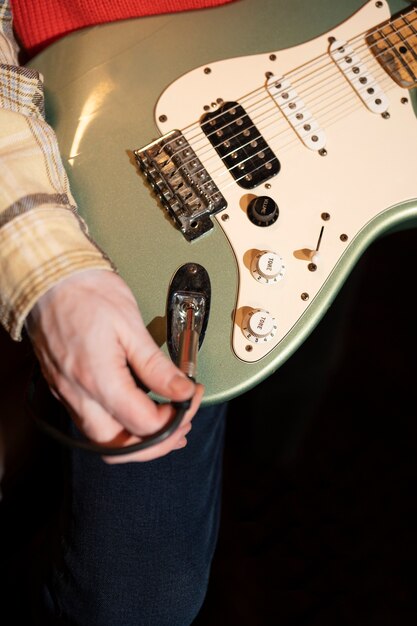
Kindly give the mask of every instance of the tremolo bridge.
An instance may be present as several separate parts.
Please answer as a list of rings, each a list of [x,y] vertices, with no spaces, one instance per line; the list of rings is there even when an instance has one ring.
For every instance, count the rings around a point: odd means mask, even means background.
[[[227,203],[207,171],[182,133],[178,130],[174,130],[141,149],[134,151],[137,162],[168,212],[178,225],[184,236],[189,241],[193,241],[214,227],[209,216],[227,207]]]

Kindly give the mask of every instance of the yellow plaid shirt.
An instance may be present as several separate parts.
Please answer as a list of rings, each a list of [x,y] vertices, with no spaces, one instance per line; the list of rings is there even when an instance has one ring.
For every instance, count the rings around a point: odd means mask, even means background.
[[[86,224],[78,214],[59,152],[55,134],[44,118],[44,102],[42,78],[38,72],[18,65],[18,49],[12,30],[12,18],[9,0],[0,0],[0,321],[14,340],[19,340],[26,316],[38,298],[61,279],[77,271],[88,269],[114,269],[110,261],[89,237]]]

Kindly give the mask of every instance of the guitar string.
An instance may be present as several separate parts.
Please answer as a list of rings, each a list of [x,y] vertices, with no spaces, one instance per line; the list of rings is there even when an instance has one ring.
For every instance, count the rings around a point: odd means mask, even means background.
[[[282,113],[281,112],[282,117],[282,121],[284,121],[286,126],[286,131],[283,132],[290,132],[292,136],[294,132],[294,129],[290,126],[288,126],[288,121],[287,123],[286,119]],[[360,39],[361,45],[361,47],[366,49],[367,50],[371,47],[362,39]],[[386,22],[380,27],[375,30],[374,33],[383,28],[386,28],[388,22]],[[328,59],[327,54],[325,55],[321,55],[321,57],[318,57],[318,61],[324,58],[327,63]],[[259,88],[253,92],[252,93],[251,95],[260,91],[264,92],[265,88],[263,87]],[[383,68],[377,67],[383,72],[382,75],[387,79],[389,78],[386,72],[381,69]],[[271,107],[271,112],[272,112],[276,115],[277,110],[276,106]],[[333,61],[329,66],[333,71],[336,67]],[[295,74],[296,75],[300,70],[293,71],[287,76]],[[312,64],[312,62],[311,62],[305,66],[300,67],[303,72],[306,66]],[[212,145],[207,144],[208,149],[212,152]],[[243,102],[247,100],[247,96],[244,96],[241,102]],[[196,127],[196,123],[187,127],[189,128]],[[346,85],[345,83],[344,86],[348,85],[351,92],[352,88],[346,81]],[[336,75],[340,75],[338,77],[342,76],[339,70],[336,73]],[[206,137],[205,133],[204,136],[202,134],[201,136],[204,140]],[[195,136],[194,138],[190,138],[189,141],[191,141],[195,140]],[[405,24],[403,28],[407,28],[409,25]],[[261,164],[260,167],[263,167],[264,164]],[[397,19],[392,21],[398,21],[398,17]],[[363,36],[360,36],[356,38],[358,41],[358,38]],[[299,79],[298,82],[301,82],[301,79]],[[272,137],[273,140],[277,137]],[[241,148],[246,146],[240,146],[240,148]],[[186,162],[182,164],[185,166]],[[301,78],[305,79],[305,76]],[[352,94],[355,94],[354,90]],[[229,184],[233,184],[233,180],[232,182]],[[373,33],[371,32],[372,33],[368,33],[368,35]],[[238,165],[242,162],[240,161]],[[354,40],[355,39],[351,40],[353,42]],[[273,121],[276,122],[276,119]],[[192,147],[194,148],[194,144]],[[409,12],[412,13],[413,11]],[[377,41],[376,44],[374,45],[377,45]],[[229,168],[232,169],[234,168]]]
[[[351,110],[355,110],[360,107],[364,106],[358,97],[356,97],[356,91],[352,90],[352,86],[345,80],[342,74],[338,69],[334,63],[330,63],[332,64],[329,66],[334,73],[337,78],[343,86],[344,90],[345,90],[347,95],[353,95],[353,100],[356,106]],[[382,86],[381,83],[383,82],[387,84],[385,91],[388,91],[395,86],[392,82],[392,80],[387,73],[381,66],[377,65],[376,70],[380,75],[382,77],[379,81],[380,86]],[[286,123],[286,132],[291,133],[292,138],[294,134],[294,129]],[[365,43],[361,47],[367,50],[367,53],[370,46]],[[321,111],[322,113],[322,109],[315,108],[316,117]],[[286,122],[286,119],[282,113],[282,120],[280,121]],[[335,100],[333,99],[332,103],[332,107],[334,111]],[[284,146],[281,144],[280,148],[288,146],[292,141],[291,141]],[[276,139],[277,135],[276,135],[270,139],[270,142]],[[386,53],[386,49],[381,51],[381,55]],[[222,167],[222,175],[226,175],[225,171]],[[273,110],[276,116],[276,107],[274,107]],[[265,162],[259,166],[260,167],[264,167]],[[394,45],[390,43],[390,48],[394,47]],[[328,126],[330,122],[326,121],[326,125]],[[297,82],[302,83],[301,78]],[[382,33],[384,39],[386,34]],[[317,82],[314,85],[315,88],[317,86]],[[404,28],[409,26],[410,25],[405,25]],[[346,112],[344,109],[343,111],[344,115]],[[386,24],[382,27],[386,28]],[[373,60],[374,58],[372,55],[371,59]],[[229,184],[233,184],[232,180]],[[321,102],[324,99],[321,97]],[[379,43],[377,42],[374,44],[376,45]],[[303,70],[304,68],[307,66],[303,66]],[[289,76],[293,73],[291,73],[287,76]],[[263,128],[259,130],[264,130]],[[352,42],[355,40],[351,40]],[[358,50],[359,48],[355,49]],[[305,79],[305,77],[302,78]],[[340,107],[339,110],[340,113]]]
[[[259,92],[260,91],[264,92],[265,88],[263,87],[259,88],[253,92],[251,92],[250,97],[255,93]],[[370,46],[365,43],[364,44],[362,39],[361,42],[361,47],[367,50]],[[327,55],[328,54],[324,55],[321,55],[321,57],[318,57],[318,60],[323,60],[323,57],[327,63],[328,60]],[[186,128],[190,129],[194,127],[194,128],[198,127],[198,123],[194,124],[193,124]],[[333,62],[329,65],[330,70],[334,70],[335,66],[334,62]],[[246,99],[247,101],[247,96],[244,96],[240,102],[241,104],[245,102]],[[296,76],[298,72],[296,71],[292,71],[288,76],[292,75]],[[381,70],[382,74],[385,78],[388,78],[385,71]],[[196,138],[191,136],[190,140],[192,141]],[[305,81],[305,76],[301,76],[303,81]],[[276,106],[274,106],[272,110],[276,111]],[[302,71],[307,66],[302,66]],[[311,62],[308,64],[310,65],[313,63]],[[301,82],[301,80],[298,80],[298,82]],[[356,49],[359,50],[359,48]],[[378,69],[380,69],[379,66]],[[338,73],[335,74],[338,75]]]
[[[351,87],[347,82],[345,84],[343,77],[336,72],[336,74],[344,89],[348,98],[347,102],[342,93],[336,101],[333,97],[332,106],[334,111],[337,103],[336,115],[334,114],[330,118],[328,114],[324,125],[327,127],[331,124],[344,117],[351,112],[364,106],[354,94]],[[285,123],[286,130],[280,133],[281,137],[280,149],[281,153],[289,146],[294,143],[294,130],[287,124],[283,116],[281,122]],[[274,126],[277,127],[276,108],[273,109],[274,120]],[[282,138],[283,134],[289,135],[289,139],[285,144]],[[226,176],[227,172],[223,167],[220,176]],[[267,162],[265,159],[258,169],[264,167]],[[269,141],[269,142],[275,150],[275,144],[272,145],[273,137]],[[352,108],[350,98],[354,101],[354,105]],[[251,173],[255,172],[257,168],[252,168]],[[234,181],[230,181],[227,186],[232,185]],[[390,82],[390,88],[394,87],[391,81]],[[321,110],[316,110],[317,114],[320,114]],[[275,154],[270,161],[276,159]],[[260,130],[264,130],[258,124]],[[389,80],[385,73],[383,75]],[[320,99],[323,103],[323,98]],[[339,100],[342,101],[339,105]],[[227,187],[223,187],[225,190]],[[388,91],[389,89],[384,90]]]
[[[352,88],[346,80],[346,83],[343,76],[334,63],[332,63],[326,69],[330,69],[336,77],[336,81],[338,78],[341,85],[342,84],[344,88],[348,87],[351,92]],[[305,88],[306,83],[305,76],[300,77],[302,78],[292,83],[292,87],[296,87],[298,83],[303,85],[303,95],[307,105],[307,109],[309,104],[308,99],[310,94],[308,92]],[[391,80],[385,71],[377,65],[378,70],[383,77],[387,84],[391,84]],[[328,80],[322,72],[320,82],[324,82],[324,80]],[[315,112],[320,113],[322,112],[322,108],[319,109],[314,105]],[[318,86],[319,82],[318,83],[317,79],[313,86],[315,88]],[[323,101],[323,98],[321,94],[320,100]],[[276,107],[270,110],[276,111]],[[254,118],[254,121],[257,121],[257,118]],[[312,79],[310,75],[309,80]],[[334,93],[329,91],[328,93]],[[355,94],[354,90],[352,94]],[[381,85],[381,80],[379,82]]]
[[[303,90],[304,102],[306,109],[313,108],[316,120],[323,116],[328,116],[324,123],[320,126],[329,126],[329,119],[328,112],[330,109],[327,105],[327,100],[331,97],[331,106],[331,110],[339,112],[339,118],[342,111],[344,115],[348,112],[346,105],[342,110],[339,103],[345,104],[346,100],[345,96],[348,96],[347,104],[350,105],[350,100],[355,103],[352,111],[364,106],[360,100],[352,87],[342,74],[335,64],[333,63],[323,70],[328,74],[329,68],[332,75],[331,80],[339,83],[340,89],[320,93],[320,105],[316,105],[317,99],[310,99],[311,95],[315,97],[317,89],[324,81],[328,87],[330,77],[323,72],[318,77],[316,75],[320,68],[316,68],[314,74],[309,74],[307,82],[304,76],[291,84],[294,89],[298,84],[302,85]],[[387,86],[384,91],[388,91],[392,83],[388,74],[378,65],[377,69]],[[264,132],[267,127],[258,123],[258,118],[251,115],[252,119],[256,122],[258,129]],[[286,132],[288,131],[293,139],[294,129],[287,125]],[[306,85],[313,80],[315,81],[312,86],[306,89]],[[352,65],[365,65],[363,57],[360,64],[357,62]],[[378,81],[380,88],[384,86],[381,78]],[[274,123],[276,118],[276,109],[274,109]],[[287,121],[282,113],[282,121]],[[356,52],[352,50],[353,54],[352,56],[353,60]],[[277,137],[270,137],[273,140]],[[326,93],[324,98],[322,93]],[[336,93],[337,98],[333,97]]]
[[[336,81],[338,79],[349,99],[353,95],[354,106],[351,110],[356,110],[360,107],[364,106],[356,96],[355,98],[355,93],[347,81],[345,82],[344,78],[341,73],[336,70],[335,73]],[[388,91],[395,86],[386,71],[383,70],[380,66],[376,66],[377,72],[383,77],[378,80],[381,87],[385,86],[381,84],[383,82],[387,85],[384,91]],[[337,118],[333,115],[331,120],[327,114],[327,119],[323,125],[327,127],[337,119],[341,118],[340,112],[345,116],[349,111],[346,105],[342,110],[334,97],[332,103],[332,109],[335,110],[335,104],[338,105],[337,109],[338,114]],[[323,107],[319,108],[315,106],[314,108],[316,115],[317,119],[323,111]],[[281,150],[293,142],[293,133],[291,133],[292,139],[287,143],[280,146]],[[264,130],[259,124],[258,124],[260,130]],[[321,103],[325,102],[321,96]],[[317,87],[317,80],[314,86]],[[287,127],[290,132],[293,130]],[[327,113],[326,108],[323,113]],[[305,100],[308,101],[307,95]],[[341,95],[338,100],[342,99]],[[382,53],[386,53],[385,49]],[[274,137],[271,138],[271,142],[274,138]],[[222,174],[225,174],[224,169]],[[271,144],[274,149],[275,146]],[[334,72],[334,67],[332,69]]]
[[[297,81],[292,81],[293,88],[297,82],[300,83],[303,81],[303,90],[305,86],[305,80],[306,76],[304,75],[299,79],[295,80]],[[316,59],[318,61],[324,60],[327,64],[328,60],[328,54],[322,55]],[[300,71],[294,71],[290,72],[287,76],[297,76],[297,73],[304,70],[306,66],[302,66]],[[369,46],[361,40],[361,48],[367,50],[370,46]],[[334,62],[331,62],[326,69],[334,70],[335,66]],[[241,104],[244,103],[247,98],[245,95],[240,102]],[[385,71],[381,70],[382,76],[387,77]],[[314,60],[311,62],[309,62],[308,66],[312,65],[315,60]],[[265,87],[260,88],[264,93]],[[358,52],[360,48],[358,48],[353,52]],[[323,82],[325,78],[323,75]],[[279,80],[280,76],[276,78]],[[380,69],[379,65],[377,69]],[[281,81],[284,77],[281,77]],[[318,84],[316,82],[315,86]]]
[[[323,71],[323,66],[318,67],[312,71],[306,76],[305,72],[306,68],[324,61],[328,64],[328,54],[326,53],[295,70],[286,75],[287,78],[293,76],[297,77],[295,81],[291,83],[293,87],[298,84],[306,85],[306,78],[310,81],[316,79],[316,81],[311,88],[316,89],[318,84],[317,79],[317,72]],[[384,39],[386,39],[386,35],[383,31],[388,26],[392,26],[393,23],[398,22],[400,18],[395,18],[395,20],[389,20],[375,29],[374,31],[368,31],[366,34],[360,35],[347,42],[351,44],[356,41],[360,41],[360,46],[354,50],[355,55],[359,50],[364,49],[369,53],[369,50],[374,46],[378,47],[378,41],[370,45],[366,41],[364,38],[365,35],[368,37],[373,34],[377,33],[381,34]],[[354,109],[365,106],[361,101],[352,87],[344,77],[333,61],[329,64],[324,66],[325,73],[329,68],[331,71],[343,86],[346,93],[353,95],[357,105]],[[286,128],[284,132],[275,135],[270,138],[270,141],[275,141],[280,134],[290,134],[293,139],[295,131],[292,126],[290,126],[283,113],[280,111],[282,117],[279,121],[284,123]],[[393,87],[391,78],[383,68],[377,64],[376,68],[385,82]],[[243,97],[240,102],[242,104],[254,97],[254,94],[261,93],[265,93],[265,87],[263,86],[257,89]],[[412,33],[415,32],[413,24],[415,20],[408,22],[409,23],[405,23],[401,29],[396,28],[394,31],[394,35],[403,29],[412,30],[410,37],[416,36]],[[269,95],[263,98],[263,99],[268,101],[268,105],[272,102],[273,105],[270,110],[272,115],[274,115],[274,121],[275,127],[277,121],[276,117],[277,111],[277,107]],[[309,94],[303,91],[303,101],[305,98],[305,103],[308,103]],[[386,54],[387,50],[382,50],[381,52],[371,57],[372,60],[382,54]],[[199,127],[199,123],[195,123],[186,128],[190,129]],[[192,144],[190,144],[195,151],[197,156],[200,158],[198,152],[199,149]],[[280,146],[280,151],[292,143],[292,140],[290,142]],[[415,14],[416,10],[414,9],[404,16],[401,17],[406,18],[413,13]],[[321,113],[322,109],[314,111],[316,117]],[[203,140],[208,140],[207,136],[200,131]],[[246,107],[250,111],[255,110],[255,105],[250,105],[250,108]],[[207,146],[211,153],[213,146],[207,143]],[[242,163],[240,162],[228,170],[229,171],[235,167],[239,166]],[[223,168],[221,168],[222,176],[227,174]],[[324,82],[325,78],[323,78],[324,74],[322,73],[320,82]],[[395,44],[388,43],[391,49],[395,47]],[[196,142],[195,137],[186,140]],[[259,167],[264,167],[266,162],[265,160]],[[265,112],[261,112],[263,116],[262,120],[265,119]],[[227,186],[232,185],[234,181],[230,181]],[[268,127],[264,127],[257,130],[263,130]],[[320,96],[321,103],[323,100],[322,96]],[[253,121],[258,120],[257,116]],[[407,42],[407,37],[403,41]],[[258,105],[262,100],[255,104]],[[239,146],[240,149],[245,146]],[[241,178],[245,177],[244,173]],[[332,94],[335,92],[327,92]],[[253,154],[252,156],[247,158],[253,158]],[[296,75],[301,75],[300,78]],[[379,82],[381,86],[381,79]],[[333,106],[335,101],[333,99]],[[342,99],[343,95],[339,98]],[[239,178],[235,182],[238,182]],[[344,115],[345,111],[343,111]],[[232,136],[231,140],[233,140]]]
[[[326,118],[322,126],[327,128],[339,120],[344,118],[351,113],[365,106],[352,90],[352,87],[346,82],[336,68],[336,76],[342,86],[344,93],[339,90],[340,95],[336,100],[333,96],[332,103],[332,113],[330,116],[328,107],[323,110]],[[276,138],[280,139],[278,155],[283,154],[286,149],[294,144],[294,138],[295,132],[286,121],[283,116],[280,121],[285,125],[286,129],[274,137],[268,137],[268,141],[271,148],[275,151],[278,144],[274,141]],[[220,185],[219,178],[227,176],[227,169],[219,167],[213,174],[213,181],[221,186],[222,190],[226,190],[229,186],[235,183],[231,180],[225,185]],[[265,161],[257,168],[252,168],[250,172],[254,173],[257,169],[265,167],[267,161]],[[318,118],[322,112],[322,108],[315,108],[316,118]],[[385,92],[390,91],[395,86],[390,80],[389,87],[385,88]],[[277,127],[276,108],[273,112],[274,118],[274,126]],[[258,129],[265,135],[264,127],[258,124]],[[321,103],[326,104],[325,100],[321,97]],[[276,158],[275,155],[268,161],[272,161]],[[236,182],[240,182],[238,178]]]

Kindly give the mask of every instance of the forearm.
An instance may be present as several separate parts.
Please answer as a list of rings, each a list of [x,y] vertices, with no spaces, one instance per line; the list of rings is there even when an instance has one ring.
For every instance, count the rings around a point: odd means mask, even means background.
[[[0,248],[0,321],[14,339],[19,339],[26,316],[38,299],[53,285],[74,272],[86,269],[112,269],[111,263],[88,236],[87,227],[78,214],[75,202],[70,192],[67,175],[63,166],[54,132],[44,119],[43,92],[42,78],[36,71],[18,66],[17,47],[12,35],[10,14],[7,2],[0,2]]]

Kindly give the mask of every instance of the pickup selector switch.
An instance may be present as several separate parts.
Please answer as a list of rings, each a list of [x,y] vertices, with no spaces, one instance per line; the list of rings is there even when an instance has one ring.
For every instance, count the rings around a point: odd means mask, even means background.
[[[252,199],[249,203],[247,209],[247,215],[251,222],[257,226],[264,227],[272,225],[278,219],[279,213],[279,208],[275,201],[270,196],[260,196]]]
[[[253,258],[251,266],[251,271],[254,278],[259,282],[265,284],[273,284],[279,281],[284,277],[285,269],[285,265],[282,258],[277,253],[270,251],[261,251]]]
[[[248,340],[254,343],[266,342],[273,338],[277,329],[276,321],[272,315],[268,311],[260,309],[253,309],[246,317],[243,324],[242,329],[245,336]]]

